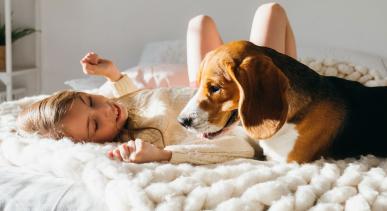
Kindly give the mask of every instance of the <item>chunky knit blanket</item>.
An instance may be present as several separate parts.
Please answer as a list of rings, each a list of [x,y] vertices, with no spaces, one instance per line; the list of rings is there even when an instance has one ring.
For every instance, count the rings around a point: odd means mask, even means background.
[[[111,143],[106,145],[88,144],[75,144],[66,139],[55,141],[34,136],[20,136],[15,131],[15,118],[20,106],[45,97],[46,96],[36,96],[0,104],[0,210],[128,210],[238,210],[332,210],[387,210],[387,160],[369,156],[358,159],[350,159],[335,161],[322,159],[309,164],[286,163],[241,159],[215,165],[195,166],[188,164],[173,165],[168,163],[133,164],[109,160],[105,155],[105,151],[114,147]],[[378,72],[367,68],[329,59],[321,60],[306,59],[302,61],[323,75],[333,75],[359,81],[369,86],[387,85],[387,80],[383,79]]]

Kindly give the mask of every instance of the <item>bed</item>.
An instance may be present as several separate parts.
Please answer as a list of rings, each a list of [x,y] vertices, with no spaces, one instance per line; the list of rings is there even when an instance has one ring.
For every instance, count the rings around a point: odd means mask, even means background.
[[[195,166],[188,164],[177,165],[156,163],[140,164],[123,163],[110,160],[105,156],[106,151],[112,148],[114,144],[99,145],[95,144],[75,144],[67,139],[56,141],[40,138],[34,135],[20,136],[15,131],[15,119],[20,107],[45,97],[40,95],[0,104],[0,210],[9,210],[167,210],[325,210],[387,210],[387,160],[368,155],[358,159],[349,159],[336,161],[322,159],[309,164],[299,165],[294,163],[284,164],[266,161],[239,159],[217,165]],[[320,73],[326,75],[333,75],[359,81],[369,86],[387,85],[387,75],[386,60],[377,56],[354,51],[312,47],[300,49],[300,60]],[[179,55],[185,55],[184,43],[180,41],[166,41],[147,45],[138,66],[126,70],[128,74],[143,87],[155,82],[157,86],[174,86],[174,75],[183,74],[185,59]],[[75,89],[103,92],[106,96],[112,94],[102,81],[82,78],[66,82]]]

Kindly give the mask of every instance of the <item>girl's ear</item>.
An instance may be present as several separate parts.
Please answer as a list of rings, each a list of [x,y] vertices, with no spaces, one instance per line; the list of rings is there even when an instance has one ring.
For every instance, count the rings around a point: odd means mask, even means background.
[[[286,120],[288,111],[288,103],[286,94],[289,84],[287,77],[282,72],[272,61],[270,57],[263,55],[256,55],[252,56],[249,56],[243,59],[239,67],[236,67],[231,71],[234,79],[238,86],[240,94],[239,105],[239,113],[243,127],[252,138],[257,139],[263,139],[271,137],[273,135],[282,127]]]

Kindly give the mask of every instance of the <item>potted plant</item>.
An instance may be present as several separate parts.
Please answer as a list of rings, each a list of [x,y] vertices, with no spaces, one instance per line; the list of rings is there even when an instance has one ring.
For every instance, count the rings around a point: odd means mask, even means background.
[[[0,71],[4,71],[5,67],[5,37],[6,39],[5,32],[5,24],[3,24],[0,28]],[[35,32],[36,32],[36,30],[32,28],[27,28],[29,27],[25,28],[19,28],[13,29],[11,33],[12,41],[13,42],[14,42],[19,39]]]

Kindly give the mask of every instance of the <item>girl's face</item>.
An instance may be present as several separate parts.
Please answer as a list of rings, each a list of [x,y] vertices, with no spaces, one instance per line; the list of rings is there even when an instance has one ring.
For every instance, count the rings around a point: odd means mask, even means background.
[[[64,117],[61,122],[62,130],[65,136],[71,137],[74,141],[83,141],[101,143],[113,141],[125,124],[128,117],[127,109],[124,106],[105,97],[100,95],[94,95],[85,93],[81,93],[79,97],[74,100],[70,108]]]

